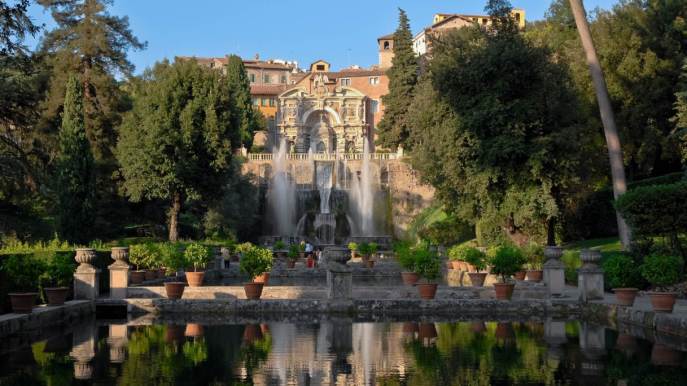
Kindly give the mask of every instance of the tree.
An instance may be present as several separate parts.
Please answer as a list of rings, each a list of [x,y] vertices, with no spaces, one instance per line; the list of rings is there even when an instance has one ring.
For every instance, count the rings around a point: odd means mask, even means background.
[[[30,4],[30,0],[17,0],[13,2],[0,2],[0,56],[6,56],[24,52],[25,48],[23,42],[27,34],[34,35],[39,31],[40,27],[35,24],[28,15],[27,11]]]
[[[598,60],[584,10],[581,0],[569,0],[585,53],[594,84],[601,117],[603,124],[611,167],[611,173],[613,184],[614,199],[624,194],[627,188],[620,140],[615,124],[615,120],[602,69]],[[619,235],[623,248],[630,249],[631,237],[629,228],[619,213],[616,211]]]
[[[49,127],[56,126],[64,101],[65,92],[64,87],[69,76],[76,73],[83,89],[84,105],[84,121],[86,132],[98,162],[111,160],[111,149],[117,140],[114,128],[119,122],[120,113],[124,110],[123,96],[114,76],[130,76],[134,66],[127,60],[127,50],[132,49],[142,49],[146,46],[136,38],[129,28],[128,17],[111,16],[107,11],[107,6],[112,4],[112,0],[38,0],[39,4],[50,10],[57,27],[45,35],[40,44],[41,51],[47,55],[52,71],[50,86],[44,105],[45,126]]]
[[[210,201],[222,194],[230,164],[233,144],[229,139],[238,137],[238,128],[232,125],[231,115],[233,110],[227,79],[219,72],[203,68],[194,61],[177,61],[171,64],[165,61],[157,64],[145,72],[142,78],[133,85],[133,109],[126,114],[120,127],[120,137],[115,152],[124,182],[122,187],[125,194],[134,202],[144,199],[161,199],[169,201],[169,240],[174,241],[179,238],[178,221],[183,203],[190,200],[201,200]]]
[[[412,47],[412,34],[410,29],[409,20],[404,10],[399,9],[399,24],[394,37],[392,66],[386,71],[389,78],[389,92],[382,98],[385,108],[385,114],[378,127],[378,140],[382,146],[391,148],[401,145],[405,145],[411,129],[409,125],[406,112],[411,103],[418,77],[419,66]]]
[[[679,91],[676,94],[675,111],[675,115],[672,120],[675,124],[675,129],[674,134],[680,142],[681,147],[683,164],[687,167],[687,61],[686,59],[683,68],[683,73]]]
[[[253,109],[250,91],[250,83],[242,59],[236,55],[231,55],[227,57],[226,76],[231,96],[232,105],[235,111],[232,114],[233,126],[238,128],[238,138],[232,138],[232,144],[238,145],[245,144],[247,148],[250,148],[257,123],[257,118],[256,113]]]
[[[62,239],[74,242],[84,242],[88,240],[93,222],[93,216],[95,192],[94,162],[89,143],[87,139],[84,126],[82,89],[76,78],[72,76],[67,84],[61,128],[59,134],[59,153],[56,164],[56,189],[58,197],[58,233]]]

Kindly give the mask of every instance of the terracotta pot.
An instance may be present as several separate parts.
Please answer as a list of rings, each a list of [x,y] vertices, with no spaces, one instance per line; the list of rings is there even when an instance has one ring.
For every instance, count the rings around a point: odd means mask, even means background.
[[[188,283],[190,287],[199,287],[203,285],[204,275],[204,271],[199,271],[201,272],[186,272],[186,278]]]
[[[455,270],[459,270],[461,267],[461,261],[456,260],[452,260],[448,263],[450,263],[450,268]]]
[[[68,295],[69,291],[69,287],[56,287],[52,288],[44,288],[47,300],[47,306],[58,306],[63,305]]]
[[[626,306],[633,306],[636,297],[638,292],[638,288],[616,288],[612,290],[615,293],[617,302],[619,305]]]
[[[295,268],[296,262],[297,261],[293,259],[289,259],[288,261],[287,259],[287,268],[291,269]]]
[[[314,266],[315,261],[312,257],[308,257],[306,261],[307,261],[307,268],[313,268]]]
[[[258,340],[262,339],[263,335],[260,326],[256,324],[247,324],[244,329],[243,340],[248,343],[252,343]]]
[[[157,279],[157,270],[152,270],[148,269],[150,270],[146,270],[144,274],[144,279],[145,281],[149,281]]]
[[[651,354],[651,363],[658,366],[668,366],[675,367],[680,366],[682,359],[682,353],[679,351],[668,347],[662,344],[656,343],[653,346]]]
[[[269,325],[265,323],[261,323],[260,325],[260,329],[263,334],[269,334],[270,330],[269,329]]]
[[[475,272],[469,272],[468,275],[470,279],[472,286],[477,287],[482,287],[484,283],[487,276],[487,273]]]
[[[632,356],[636,352],[637,348],[637,342],[635,337],[629,334],[619,333],[616,342],[616,349],[622,352],[628,356]]]
[[[421,339],[430,339],[435,338],[438,336],[435,324],[433,323],[419,323],[418,330],[418,337]]]
[[[38,293],[30,292],[32,293],[10,293],[8,294],[10,298],[12,310],[15,313],[31,313],[36,301],[36,297],[38,296]]]
[[[357,256],[357,255],[356,251],[351,251],[351,259],[355,259]]]
[[[182,341],[184,334],[184,327],[180,325],[167,325],[165,333],[165,341],[169,343]]]
[[[167,298],[172,299],[181,299],[185,288],[185,283],[181,282],[165,282],[164,284],[167,296]]]
[[[244,289],[246,296],[246,298],[252,300],[256,300],[260,299],[263,289],[264,284],[262,283],[247,283],[245,284],[244,285]]]
[[[259,275],[252,280],[253,283],[260,283],[266,285],[267,285],[270,277],[270,272],[264,272],[260,275]]]
[[[419,294],[422,299],[429,300],[434,299],[437,291],[437,284],[435,283],[419,283],[415,285],[418,288]]]
[[[526,273],[527,280],[533,282],[540,282],[543,278],[543,270],[528,270]]]
[[[417,283],[419,279],[419,275],[417,273],[413,272],[401,272],[402,279],[404,284],[407,285],[413,286]]]
[[[649,292],[649,294],[654,312],[661,312],[672,313],[673,309],[676,299],[676,293],[668,292]]]
[[[375,261],[373,260],[367,260],[365,263],[365,264],[368,269],[372,269],[374,266]]]
[[[521,280],[521,281],[525,279],[526,275],[526,271],[519,271],[514,274],[514,278],[517,280]]]
[[[141,284],[144,280],[145,275],[145,271],[144,271],[138,270],[140,271],[131,271],[130,274],[130,278],[131,284]]]
[[[184,335],[188,337],[198,337],[203,336],[204,332],[203,326],[199,324],[193,323],[188,323],[186,327]]]
[[[511,300],[515,284],[509,283],[494,283],[494,288],[497,301],[498,300]]]

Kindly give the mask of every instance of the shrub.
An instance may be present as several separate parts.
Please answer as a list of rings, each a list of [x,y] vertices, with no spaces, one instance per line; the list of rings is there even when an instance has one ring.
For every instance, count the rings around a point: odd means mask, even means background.
[[[242,255],[247,251],[253,248],[254,247],[252,243],[248,242],[243,242],[245,243],[238,244],[235,249],[236,253],[238,253]]]
[[[38,259],[32,254],[28,254],[22,255],[18,254],[14,254],[6,257],[2,262],[0,269],[9,283],[9,292],[36,292],[39,286],[39,278],[45,270],[46,266],[42,260]]]
[[[287,257],[291,260],[297,260],[299,256],[300,252],[300,249],[298,245],[297,244],[293,244],[289,246],[289,251],[288,249]]]
[[[378,249],[378,244],[374,242],[370,242],[372,243],[369,243],[369,249],[370,255],[377,253]]]
[[[185,264],[184,254],[181,250],[180,245],[176,243],[167,242],[158,244],[157,248],[159,253],[161,262],[165,267],[175,271],[177,271],[184,268]]]
[[[411,251],[411,246],[409,242],[399,241],[394,244],[393,248],[395,256],[400,266],[407,271],[415,272],[415,260],[413,255]]]
[[[187,265],[192,265],[195,272],[200,268],[204,268],[210,261],[212,257],[212,255],[209,247],[203,245],[198,243],[193,243],[188,245],[184,252],[184,258]]]
[[[149,269],[154,268],[155,262],[158,258],[158,252],[156,247],[151,243],[146,243],[140,244],[131,245],[129,249],[129,259],[132,264],[135,265],[137,270],[142,269]]]
[[[434,222],[418,232],[418,236],[423,240],[429,241],[432,245],[450,245],[465,242],[475,237],[474,227],[471,225],[455,217],[451,216],[442,220]]]
[[[281,240],[277,240],[274,245],[274,249],[277,250],[282,250],[286,249],[286,244],[285,242]]]
[[[358,249],[358,244],[354,242],[349,242],[347,246],[349,250],[353,251],[357,251]]]
[[[468,247],[464,259],[464,261],[474,266],[477,271],[482,271],[486,269],[487,263],[486,257],[485,253],[476,248],[472,247]]]
[[[254,246],[244,252],[243,256],[240,261],[240,270],[249,276],[251,280],[263,273],[271,270],[273,261],[272,252],[265,248]]]
[[[492,266],[492,273],[500,275],[502,282],[506,282],[507,278],[521,270],[526,261],[522,250],[514,246],[499,246],[496,250],[494,255],[490,262]]]
[[[45,265],[45,268],[39,279],[41,288],[52,287],[69,287],[72,282],[74,273],[76,269],[77,265],[71,253],[55,252]]]
[[[416,247],[411,250],[411,254],[414,262],[415,272],[421,277],[428,281],[436,280],[439,276],[441,268],[441,261],[437,253],[431,250],[425,246],[421,245]]]
[[[526,258],[529,269],[534,270],[543,270],[544,254],[544,247],[539,244],[532,243],[527,246],[523,249],[524,254]]]
[[[639,266],[634,260],[632,256],[628,254],[620,252],[616,252],[612,253],[608,253],[602,264],[605,275],[606,283],[609,288],[642,288],[642,278]]]
[[[358,245],[358,248],[357,252],[361,255],[365,257],[368,257],[373,253],[371,244],[367,243],[368,242],[363,242]],[[375,246],[376,248],[376,243]]]
[[[582,265],[580,256],[579,251],[568,250],[563,252],[563,255],[561,256],[561,260],[564,265],[564,274],[566,283],[571,284],[576,284],[578,280],[578,275],[577,270]]]
[[[679,256],[653,254],[646,257],[644,262],[641,266],[641,273],[644,278],[654,286],[660,289],[660,288],[676,284],[682,277],[682,272],[684,263],[682,258]]]

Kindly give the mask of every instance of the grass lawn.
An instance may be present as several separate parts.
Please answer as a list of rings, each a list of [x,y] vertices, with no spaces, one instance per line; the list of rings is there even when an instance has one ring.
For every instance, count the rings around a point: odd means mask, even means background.
[[[576,251],[578,252],[583,249],[595,249],[599,250],[603,252],[621,251],[621,245],[618,237],[613,237],[611,238],[604,238],[584,240],[572,242],[562,246],[566,250]]]

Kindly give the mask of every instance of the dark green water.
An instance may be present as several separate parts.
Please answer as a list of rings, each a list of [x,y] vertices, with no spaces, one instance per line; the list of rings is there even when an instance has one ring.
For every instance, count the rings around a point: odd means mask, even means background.
[[[57,385],[86,384],[109,385],[495,385],[518,384],[549,385],[687,385],[687,356],[683,352],[601,327],[575,322],[538,322],[376,323],[352,323],[343,319],[311,324],[269,323],[245,325],[163,325],[129,326],[96,321],[68,328],[66,333],[23,346],[14,340],[3,341],[0,351],[0,385]],[[680,342],[670,342],[671,347],[679,347]]]

